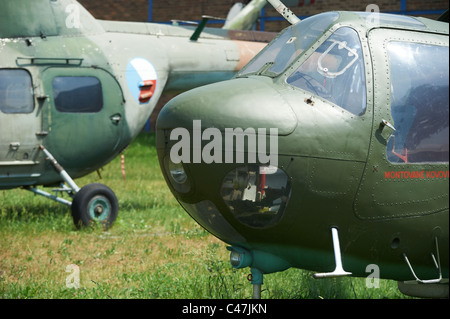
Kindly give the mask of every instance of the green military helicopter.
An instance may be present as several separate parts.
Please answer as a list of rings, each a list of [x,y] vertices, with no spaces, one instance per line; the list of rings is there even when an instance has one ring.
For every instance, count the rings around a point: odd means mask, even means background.
[[[401,293],[421,297],[448,297],[449,235],[449,38],[448,12],[444,21],[370,12],[327,12],[299,21],[277,4],[293,24],[282,32],[231,80],[209,85],[183,93],[165,105],[157,121],[157,148],[161,169],[174,196],[194,220],[215,236],[229,245],[231,265],[236,268],[250,267],[255,299],[260,297],[264,274],[278,272],[292,267],[316,271],[316,278],[343,276],[365,277],[373,281],[380,278],[398,281]]]
[[[96,220],[110,227],[118,214],[117,196],[107,186],[95,183],[80,188],[73,180],[101,168],[124,150],[142,129],[163,92],[178,92],[216,81],[229,79],[276,35],[263,32],[237,31],[205,27],[207,16],[198,27],[175,26],[152,23],[141,23],[106,21],[97,20],[75,0],[26,0],[20,1],[2,0],[0,7],[0,190],[20,187],[70,206],[75,224],[88,225]],[[74,197],[72,202],[35,187],[57,185],[62,182],[56,193],[65,192]]]

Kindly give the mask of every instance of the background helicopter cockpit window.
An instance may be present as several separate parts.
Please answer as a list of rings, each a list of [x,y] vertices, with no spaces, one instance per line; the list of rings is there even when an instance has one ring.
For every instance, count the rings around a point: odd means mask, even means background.
[[[101,111],[103,107],[103,96],[101,83],[98,78],[86,76],[87,77],[55,77],[53,80],[53,88],[55,104],[56,109],[61,112],[82,113],[93,113]]]
[[[14,114],[15,113],[31,113],[34,109],[33,88],[30,74],[26,70],[20,69],[4,69],[0,71],[0,111],[4,113]]]
[[[360,115],[364,114],[366,107],[366,93],[365,72],[361,44],[357,33],[352,28],[346,27],[342,27],[326,40],[294,73],[287,79],[287,83],[321,97],[356,115]]]
[[[449,47],[428,44],[392,41],[388,45],[391,79],[391,113],[394,123],[395,130],[388,141],[387,148],[387,157],[390,162],[401,163],[449,162]]]
[[[329,12],[310,17],[288,28],[283,32],[270,44],[252,61],[237,75],[244,76],[258,72],[264,73],[264,75],[273,76],[279,75],[282,72],[303,52],[312,45],[315,41],[332,23],[338,19],[339,15],[337,12]]]

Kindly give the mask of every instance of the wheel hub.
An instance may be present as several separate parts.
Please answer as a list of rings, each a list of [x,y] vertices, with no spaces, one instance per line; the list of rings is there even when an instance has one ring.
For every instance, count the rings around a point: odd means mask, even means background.
[[[111,204],[108,199],[102,196],[96,196],[90,200],[88,207],[90,217],[95,220],[104,221],[109,215],[110,210],[111,208]]]

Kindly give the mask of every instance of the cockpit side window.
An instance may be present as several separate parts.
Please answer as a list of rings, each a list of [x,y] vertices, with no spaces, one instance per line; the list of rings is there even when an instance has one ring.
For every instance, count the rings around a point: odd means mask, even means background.
[[[34,109],[33,87],[32,84],[31,76],[25,69],[2,69],[0,72],[0,111],[4,113],[14,114],[21,113],[31,113]]]
[[[85,76],[86,77],[78,76],[65,76],[63,77],[55,77],[53,80],[53,90],[56,109],[61,112],[80,113],[93,113],[101,111],[103,107],[103,96],[101,83],[99,79],[95,77]]]
[[[351,28],[347,27],[342,27],[335,32],[287,79],[287,83],[321,97],[356,115],[361,115],[365,113],[366,105],[366,87],[365,72],[361,44],[357,32]]]
[[[415,163],[438,162],[449,162],[449,156],[449,47],[418,43],[392,41],[388,43],[388,53],[390,65],[391,83],[391,113],[394,123],[395,130],[387,143],[387,159],[393,163]]]

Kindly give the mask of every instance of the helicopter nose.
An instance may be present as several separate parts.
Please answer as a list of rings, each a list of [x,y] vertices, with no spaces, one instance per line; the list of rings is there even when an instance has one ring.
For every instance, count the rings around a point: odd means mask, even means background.
[[[176,97],[164,106],[158,117],[156,128],[160,130],[168,130],[181,127],[188,129],[193,128],[193,120],[201,120],[202,127],[209,128],[216,128],[223,132],[229,128],[240,128],[244,130],[248,128],[265,129],[268,135],[271,128],[278,128],[278,135],[288,135],[295,130],[297,123],[296,117],[290,106],[273,87],[271,78],[262,79],[240,78],[208,85],[188,91]]]
[[[291,134],[297,126],[297,118],[289,105],[275,88],[271,79],[240,78],[204,86],[179,95],[166,104],[158,116],[156,127],[156,143],[161,170],[173,194],[191,217],[211,233],[222,240],[231,244],[244,242],[245,233],[236,230],[242,225],[253,227],[267,227],[277,222],[283,214],[290,192],[290,186],[288,176],[272,162],[272,146],[283,136]],[[249,146],[252,137],[248,134],[245,141],[237,142],[238,138],[234,135],[236,142],[231,147],[234,154],[231,161],[227,161],[227,135],[229,131],[238,132],[253,132],[257,137],[258,160],[250,161],[250,149],[243,146]],[[270,147],[269,161],[263,162],[260,157],[260,138],[266,142],[262,148],[264,155]],[[219,157],[209,162],[205,155],[225,150]],[[179,151],[186,152],[191,156],[186,158],[175,158]],[[188,148],[178,147],[186,135],[188,139]],[[196,147],[200,148],[201,160],[195,161]],[[218,149],[207,148],[216,142],[216,137],[220,140]],[[172,139],[173,135],[183,137],[180,141]],[[238,154],[246,153],[242,157],[243,161],[239,161]],[[231,214],[236,217],[236,221],[230,222]],[[273,143],[273,129],[277,133]],[[279,152],[275,152],[276,162]]]

